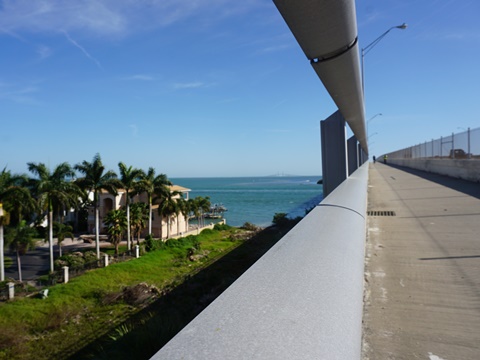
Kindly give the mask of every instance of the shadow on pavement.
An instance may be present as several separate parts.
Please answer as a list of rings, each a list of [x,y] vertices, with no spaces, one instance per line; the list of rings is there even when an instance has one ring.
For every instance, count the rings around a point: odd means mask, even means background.
[[[455,190],[476,198],[480,199],[480,184],[475,182],[465,180],[451,177],[443,175],[435,174],[424,171],[409,168],[390,164],[387,165],[397,169],[408,173],[425,179]]]

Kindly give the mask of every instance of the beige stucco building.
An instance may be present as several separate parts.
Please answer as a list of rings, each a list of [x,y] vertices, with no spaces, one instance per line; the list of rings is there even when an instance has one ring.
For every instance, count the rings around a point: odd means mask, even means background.
[[[188,221],[182,213],[171,216],[169,220],[165,217],[162,218],[158,213],[158,205],[152,205],[152,233],[155,238],[166,238],[168,233],[171,237],[184,233],[188,231]],[[99,220],[101,225],[100,234],[106,234],[103,221],[108,212],[115,209],[125,208],[126,204],[126,195],[125,190],[119,189],[116,196],[104,191],[99,194]],[[95,210],[92,206],[88,211],[88,231],[93,234],[95,233]],[[172,185],[169,190],[181,193],[181,195],[174,196],[174,198],[182,197],[188,201],[189,189],[176,185]],[[142,193],[133,197],[131,203],[140,202],[145,202],[148,206],[148,198],[146,193]],[[148,235],[148,223],[147,228],[142,232],[142,236]],[[170,229],[168,229],[168,223],[170,223]]]

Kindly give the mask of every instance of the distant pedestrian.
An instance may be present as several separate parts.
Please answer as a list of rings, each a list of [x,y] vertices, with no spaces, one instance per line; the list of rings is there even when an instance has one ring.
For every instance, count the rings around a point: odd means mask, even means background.
[[[387,164],[388,155],[384,155],[383,160],[384,160],[384,164]]]
[[[373,162],[376,163],[376,157],[374,154],[373,158]]]

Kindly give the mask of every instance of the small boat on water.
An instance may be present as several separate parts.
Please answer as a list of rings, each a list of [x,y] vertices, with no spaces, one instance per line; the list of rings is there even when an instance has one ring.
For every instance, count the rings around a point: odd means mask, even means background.
[[[229,210],[222,204],[215,204],[210,207],[210,211],[209,212],[205,214],[205,218],[214,219],[219,219],[223,218],[224,211],[225,212]]]

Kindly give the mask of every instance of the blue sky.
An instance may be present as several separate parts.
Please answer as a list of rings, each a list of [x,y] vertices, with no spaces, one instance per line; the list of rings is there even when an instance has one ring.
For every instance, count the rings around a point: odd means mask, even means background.
[[[108,168],[118,171],[118,161],[144,169],[151,166],[170,177],[239,176],[259,176],[283,173],[302,175],[321,174],[319,121],[329,116],[336,108],[271,0],[106,0],[102,1],[20,0],[0,0],[0,166],[16,172],[27,172],[26,162],[44,162],[52,167],[66,160],[72,164],[91,159],[98,151]],[[480,3],[476,0],[360,0],[356,2],[360,45],[364,47],[392,26],[408,23],[407,30],[393,29],[365,58],[366,120],[382,112],[369,122],[371,154],[380,154],[480,125],[479,95]]]

